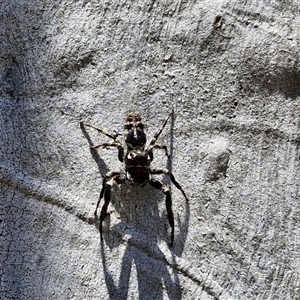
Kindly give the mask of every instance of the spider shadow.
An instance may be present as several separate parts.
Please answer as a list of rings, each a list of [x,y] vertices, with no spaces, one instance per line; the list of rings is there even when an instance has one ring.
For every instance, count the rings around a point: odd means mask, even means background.
[[[167,262],[164,254],[158,242],[158,236],[169,241],[170,237],[166,230],[169,226],[166,214],[159,215],[160,206],[164,205],[165,197],[161,192],[148,185],[144,187],[138,186],[131,186],[128,192],[128,186],[125,182],[118,191],[113,190],[112,204],[120,216],[121,221],[113,225],[107,232],[107,226],[105,226],[104,239],[106,244],[111,250],[118,247],[122,244],[126,244],[121,264],[121,268],[118,279],[114,277],[115,270],[108,267],[110,259],[107,259],[103,243],[101,243],[102,265],[110,300],[127,299],[130,286],[130,280],[134,266],[137,276],[139,299],[150,299],[164,299],[164,290],[170,299],[182,300],[179,277],[175,267],[170,273],[170,265],[176,265],[176,260],[175,253],[172,251],[172,261]],[[174,249],[181,253],[183,244],[175,241]]]
[[[102,160],[96,149],[91,149],[90,147],[90,152],[91,152],[93,158],[97,165],[102,178],[105,176],[108,171],[107,165],[105,163],[103,159]],[[80,127],[82,132],[84,136],[87,140],[89,145],[89,147],[95,146],[94,145],[90,136],[86,130],[86,129],[81,121],[80,123]]]

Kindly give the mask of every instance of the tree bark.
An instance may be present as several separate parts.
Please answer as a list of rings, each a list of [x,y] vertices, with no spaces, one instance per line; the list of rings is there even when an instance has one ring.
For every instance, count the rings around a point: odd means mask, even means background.
[[[0,299],[287,299],[299,299],[299,214],[300,75],[299,70],[299,5],[294,1],[169,1],[165,0],[121,1],[84,0],[80,1],[3,0],[0,6],[1,59],[0,96],[0,234]],[[157,143],[167,145],[171,155],[168,161],[164,151],[156,150],[152,166],[158,168],[169,167],[189,198],[188,203],[167,177],[157,176],[171,186],[175,224],[174,246],[170,249],[170,229],[166,211],[164,194],[148,185],[143,187],[126,184],[114,187],[111,192],[112,198],[104,224],[104,242],[100,242],[99,223],[93,214],[100,193],[103,176],[110,171],[120,171],[124,166],[118,160],[117,149],[90,151],[89,146],[112,141],[91,128],[84,129],[78,124],[83,121],[111,132],[122,132],[125,117],[131,111],[140,111],[147,128],[148,143],[172,109],[176,112]]]

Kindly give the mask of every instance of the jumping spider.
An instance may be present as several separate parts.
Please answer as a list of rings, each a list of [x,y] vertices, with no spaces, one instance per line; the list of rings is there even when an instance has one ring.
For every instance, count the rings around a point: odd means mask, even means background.
[[[171,194],[169,188],[166,184],[159,180],[152,178],[152,175],[165,174],[169,176],[173,184],[180,190],[187,201],[189,201],[185,193],[170,171],[166,168],[160,169],[151,169],[150,165],[153,159],[153,149],[163,149],[168,157],[169,157],[166,146],[158,145],[155,144],[167,123],[168,120],[173,113],[171,112],[154,136],[147,148],[145,147],[146,143],[146,135],[144,131],[144,125],[138,112],[130,112],[126,118],[124,126],[124,135],[127,148],[126,155],[122,145],[117,138],[119,134],[112,135],[104,130],[89,124],[81,123],[83,125],[93,128],[114,140],[112,143],[105,143],[95,146],[91,146],[91,149],[114,147],[118,149],[118,160],[125,163],[125,173],[117,172],[110,172],[104,177],[102,187],[95,211],[93,215],[97,216],[97,210],[104,195],[104,204],[101,210],[100,217],[99,228],[102,241],[102,224],[107,213],[107,209],[111,198],[110,192],[114,183],[121,184],[125,183],[126,181],[143,186],[148,183],[155,188],[161,190],[166,196],[166,207],[169,223],[171,227],[171,239],[170,246],[173,246],[174,236],[174,219],[172,209],[172,203]]]

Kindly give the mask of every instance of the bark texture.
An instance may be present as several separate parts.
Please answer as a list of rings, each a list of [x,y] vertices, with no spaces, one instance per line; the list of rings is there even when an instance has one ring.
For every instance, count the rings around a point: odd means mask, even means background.
[[[99,0],[57,1],[35,0],[2,0],[0,7],[1,60],[0,93],[0,299],[148,299],[300,299],[300,250],[299,158],[300,130],[299,5],[297,1],[261,0],[242,1],[146,0],[109,1]],[[78,125],[81,120],[112,131],[122,132],[125,115],[137,109],[144,116],[149,140],[173,108],[176,116],[169,122],[159,143],[167,145],[172,155],[168,164],[163,151],[155,151],[154,167],[169,167],[190,198],[189,204],[173,185],[172,192],[175,227],[175,240],[173,249],[168,248],[170,233],[163,194],[150,187],[114,186],[102,244],[93,214],[101,187],[102,177],[109,171],[122,169],[115,149],[90,152],[88,146],[110,140],[89,128],[85,131]],[[216,16],[223,16],[221,27],[213,27]]]

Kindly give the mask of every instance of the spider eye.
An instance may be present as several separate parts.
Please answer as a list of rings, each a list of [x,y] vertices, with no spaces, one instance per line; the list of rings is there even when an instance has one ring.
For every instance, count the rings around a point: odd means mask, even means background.
[[[125,124],[124,127],[125,130],[131,130],[133,126],[132,124]]]

